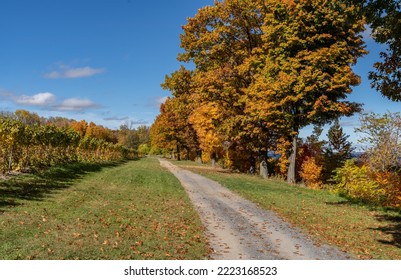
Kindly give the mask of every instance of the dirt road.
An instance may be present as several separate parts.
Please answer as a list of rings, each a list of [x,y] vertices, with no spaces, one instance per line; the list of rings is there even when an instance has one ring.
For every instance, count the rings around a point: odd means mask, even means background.
[[[216,182],[194,173],[176,166],[164,159],[160,159],[161,165],[171,171],[180,181],[196,208],[206,229],[206,234],[213,252],[209,258],[214,259],[228,260],[237,259],[306,259],[310,260],[317,259],[348,259],[347,255],[335,248],[325,245],[317,244],[298,230],[282,220],[274,212],[262,210],[249,201],[242,198]]]

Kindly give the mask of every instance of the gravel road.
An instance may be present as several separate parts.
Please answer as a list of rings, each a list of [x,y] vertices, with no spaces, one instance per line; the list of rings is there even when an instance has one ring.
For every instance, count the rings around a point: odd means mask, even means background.
[[[309,260],[322,259],[349,259],[347,255],[336,248],[314,242],[311,238],[281,219],[274,212],[262,210],[253,203],[243,198],[212,180],[176,166],[164,159],[159,159],[162,166],[166,168],[178,178],[195,206],[206,229],[206,235],[213,252],[210,256],[211,259],[229,260],[242,259],[248,260],[257,259],[270,259],[274,260],[289,259],[305,259]]]

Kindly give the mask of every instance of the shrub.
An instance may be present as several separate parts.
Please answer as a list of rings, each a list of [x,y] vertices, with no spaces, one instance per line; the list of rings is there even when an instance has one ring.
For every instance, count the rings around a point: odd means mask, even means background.
[[[376,172],[374,175],[375,180],[385,192],[385,205],[387,206],[401,208],[401,174],[397,172],[391,172],[387,171],[385,172]]]
[[[139,154],[142,155],[148,155],[150,152],[150,146],[149,148],[148,144],[144,143],[146,144],[143,144],[139,145],[138,150]]]
[[[351,159],[346,161],[343,167],[336,169],[333,178],[336,184],[334,186],[334,190],[343,195],[357,200],[361,200],[367,202],[375,204],[383,204],[386,200],[386,195],[385,191],[381,185],[376,181],[371,171],[367,165],[357,166],[355,159]]]
[[[320,189],[322,185],[321,177],[322,167],[322,166],[317,164],[315,158],[313,157],[307,157],[302,164],[300,172],[299,172],[301,177],[305,183],[309,188],[316,189]]]

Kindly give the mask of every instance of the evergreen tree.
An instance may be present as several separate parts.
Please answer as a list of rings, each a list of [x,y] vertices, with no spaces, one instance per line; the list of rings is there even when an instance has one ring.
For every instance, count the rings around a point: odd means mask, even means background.
[[[352,157],[352,153],[353,149],[350,141],[348,141],[349,135],[345,134],[340,124],[338,118],[330,128],[327,135],[328,139],[327,145],[324,150],[324,161],[323,178],[325,182],[330,179],[334,170],[342,166],[344,162]]]

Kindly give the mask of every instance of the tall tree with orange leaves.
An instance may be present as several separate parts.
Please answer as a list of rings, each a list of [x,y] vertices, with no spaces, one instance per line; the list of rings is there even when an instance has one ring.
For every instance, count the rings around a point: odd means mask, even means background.
[[[196,130],[202,149],[207,152],[212,159],[221,151],[224,142],[225,149],[229,149],[232,153],[227,152],[226,156],[230,154],[252,152],[256,147],[265,146],[265,143],[254,144],[253,140],[258,138],[248,137],[261,126],[255,123],[252,118],[244,115],[245,106],[247,101],[245,91],[252,81],[252,73],[246,63],[249,58],[255,55],[254,51],[260,47],[262,42],[261,38],[263,19],[263,1],[239,0],[228,0],[220,2],[216,1],[213,6],[207,6],[199,10],[195,16],[189,19],[187,24],[183,28],[183,33],[181,37],[181,46],[185,51],[177,57],[181,61],[195,63],[196,67],[193,77],[195,85],[192,98],[197,108],[190,117],[190,121]],[[244,129],[252,129],[252,131],[244,132]]]
[[[81,138],[83,138],[85,137],[88,126],[88,123],[84,120],[80,120],[82,121],[74,121],[71,123],[71,127],[79,134]]]
[[[177,58],[181,61],[194,63],[195,68],[190,77],[191,84],[190,95],[186,96],[185,101],[175,97],[168,103],[182,104],[191,104],[192,113],[188,117],[189,123],[195,130],[201,147],[213,156],[225,147],[243,153],[259,150],[264,151],[275,146],[291,147],[283,157],[289,160],[287,181],[294,184],[298,134],[300,129],[310,124],[323,124],[341,116],[349,116],[360,109],[360,105],[346,100],[353,86],[360,84],[360,79],[352,70],[352,65],[366,52],[360,34],[364,29],[364,22],[359,6],[347,1],[301,0],[222,0],[200,9],[194,17],[188,19],[181,36],[181,46],[184,52]],[[165,81],[172,93],[181,91],[188,83],[182,79],[185,75],[172,76]]]
[[[298,0],[296,1],[267,1],[270,11],[264,15],[263,34],[263,45],[259,51],[260,55],[253,61],[254,81],[247,91],[249,99],[247,106],[249,114],[258,114],[261,120],[287,138],[288,142],[292,143],[292,147],[288,152],[289,163],[287,177],[288,183],[295,183],[296,169],[297,140],[300,129],[310,124],[324,123],[340,116],[349,116],[360,109],[360,104],[352,103],[345,100],[352,91],[351,87],[360,84],[360,78],[352,71],[352,65],[356,63],[357,59],[366,53],[362,38],[359,34],[364,30],[364,22],[357,7],[341,1],[309,0]]]
[[[167,75],[163,84],[161,85],[163,89],[170,91],[174,98],[169,99],[165,104],[164,113],[170,115],[169,120],[172,135],[169,137],[176,142],[176,150],[179,158],[181,149],[186,151],[187,160],[189,159],[191,154],[199,153],[199,145],[198,138],[192,124],[189,122],[189,118],[192,112],[196,109],[193,98],[193,91],[194,87],[193,76],[193,71],[187,70],[185,67],[181,66],[181,68],[169,76]]]

